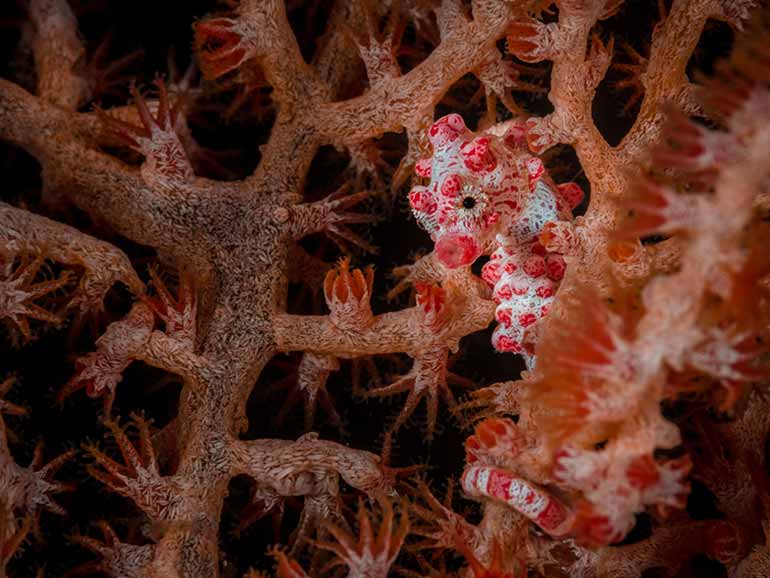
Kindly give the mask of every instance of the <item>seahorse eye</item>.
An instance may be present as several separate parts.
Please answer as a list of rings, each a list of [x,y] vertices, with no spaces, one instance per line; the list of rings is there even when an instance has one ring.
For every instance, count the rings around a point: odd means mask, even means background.
[[[468,196],[463,199],[462,203],[463,207],[467,209],[471,209],[475,206],[476,202],[476,198],[469,196]]]

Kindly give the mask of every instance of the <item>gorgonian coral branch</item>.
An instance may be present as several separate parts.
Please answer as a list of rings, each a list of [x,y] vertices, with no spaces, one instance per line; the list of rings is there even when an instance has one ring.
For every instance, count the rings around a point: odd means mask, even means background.
[[[583,475],[589,475],[582,490],[591,504],[578,514],[577,529],[601,540],[615,541],[630,529],[633,519],[619,513],[632,506],[630,502],[616,510],[611,501],[623,495],[626,501],[633,493],[608,489],[607,484],[624,480],[642,491],[640,502],[682,506],[686,489],[681,480],[691,466],[685,457],[662,465],[650,457],[656,447],[671,447],[680,441],[676,431],[663,425],[658,406],[669,371],[690,365],[719,379],[736,373],[734,365],[743,361],[734,344],[729,343],[725,332],[715,338],[732,353],[720,354],[713,350],[715,333],[703,322],[704,298],[708,293],[729,296],[733,285],[721,276],[751,255],[741,249],[741,233],[751,220],[755,198],[768,174],[765,161],[770,141],[770,131],[747,129],[745,113],[767,114],[768,91],[757,83],[727,119],[727,133],[742,140],[732,159],[721,162],[714,178],[713,195],[695,195],[698,211],[661,211],[653,221],[644,214],[648,226],[661,228],[674,221],[681,231],[683,214],[687,214],[687,233],[680,271],[652,279],[642,293],[643,314],[636,323],[634,333],[623,335],[622,323],[599,304],[588,305],[596,310],[583,320],[594,324],[576,351],[563,354],[555,341],[545,344],[551,364],[545,368],[537,397],[542,405],[554,407],[555,412],[542,420],[545,434],[557,445],[569,436],[587,449],[567,449],[557,459],[557,467],[570,472],[569,462]],[[752,79],[764,79],[767,73],[760,67],[747,68],[743,60],[735,60],[733,70]],[[656,189],[646,188],[657,196],[647,206],[669,207],[674,203],[681,203],[681,194],[662,197]],[[613,475],[612,470],[622,462],[617,452],[624,454],[624,460],[636,454],[635,461]],[[600,438],[608,439],[606,448],[597,452],[584,446]],[[627,420],[632,415],[655,435],[648,436]],[[568,485],[582,486],[579,480],[559,474]],[[711,90],[732,90],[717,79]],[[690,155],[689,149],[671,148],[672,154]],[[578,338],[582,330],[579,323],[568,336]],[[590,471],[602,472],[603,482],[591,478]],[[708,348],[709,364],[703,364],[702,347]],[[542,397],[548,390],[557,394],[550,401]],[[738,49],[750,53],[754,46],[750,43]],[[661,487],[648,496],[644,493],[660,483]],[[580,378],[570,380],[565,376],[574,371]],[[612,467],[596,466],[609,458]],[[573,452],[586,452],[581,460]],[[751,178],[738,175],[749,170]],[[719,253],[705,248],[719,246]],[[732,323],[727,317],[722,324]]]
[[[484,519],[475,527],[430,498],[421,516],[438,518],[428,535],[440,549],[460,551],[477,577],[509,575],[522,566],[559,565],[547,549],[570,548],[595,574],[623,568],[606,549],[596,555],[558,538],[568,535],[599,547],[622,537],[648,505],[661,513],[683,505],[688,489],[689,458],[657,454],[680,443],[678,429],[661,417],[660,400],[705,387],[683,385],[685,374],[704,374],[724,385],[723,407],[736,406],[745,387],[765,374],[750,359],[764,353],[760,331],[735,310],[740,288],[763,277],[745,243],[770,144],[767,121],[766,53],[760,44],[744,52],[707,104],[728,129],[718,134],[681,117],[661,133],[664,97],[695,111],[685,66],[708,16],[740,22],[747,3],[699,0],[674,2],[670,16],[656,29],[643,83],[647,92],[637,123],[619,147],[609,147],[593,122],[593,97],[612,59],[613,40],[600,40],[595,23],[616,13],[618,2],[559,0],[555,22],[523,15],[531,3],[444,1],[441,6],[339,3],[312,62],[306,62],[282,1],[243,0],[233,14],[204,18],[195,25],[195,43],[202,71],[209,80],[231,76],[247,96],[253,87],[271,88],[277,115],[255,171],[243,181],[214,181],[196,174],[195,147],[184,102],[172,81],[157,84],[157,100],[133,90],[133,103],[105,113],[73,113],[88,96],[74,66],[81,49],[74,20],[65,2],[34,0],[30,5],[37,32],[37,97],[8,81],[0,81],[0,137],[29,151],[40,162],[45,189],[60,192],[95,221],[156,251],[160,260],[179,271],[178,291],[169,290],[154,272],[149,297],[125,256],[116,248],[22,210],[0,207],[3,266],[13,290],[23,293],[2,313],[23,330],[23,318],[62,322],[64,314],[48,316],[32,306],[64,286],[65,277],[46,286],[34,282],[42,258],[83,269],[81,302],[94,308],[117,280],[138,296],[125,317],[109,325],[93,351],[80,359],[65,394],[80,387],[110,400],[126,366],[138,360],[183,377],[177,414],[153,441],[148,423],[135,419],[138,440],[112,420],[107,423],[120,456],[90,446],[92,475],[136,504],[152,522],[141,546],[100,523],[104,539],[75,538],[101,558],[84,569],[120,575],[218,576],[222,509],[233,478],[243,474],[254,481],[252,505],[263,513],[301,497],[303,505],[292,551],[296,555],[331,517],[337,542],[321,542],[345,561],[352,575],[384,575],[391,567],[407,532],[405,514],[398,528],[388,505],[377,538],[362,508],[357,542],[345,529],[344,491],[355,490],[377,499],[394,491],[396,473],[380,456],[308,433],[296,440],[244,439],[248,396],[265,366],[278,351],[302,351],[298,380],[310,410],[340,360],[401,352],[415,360],[407,375],[368,395],[409,392],[390,436],[426,396],[430,428],[436,421],[439,395],[453,403],[446,361],[464,337],[498,322],[492,342],[498,351],[525,354],[530,369],[521,383],[501,382],[483,390],[464,407],[481,407],[486,417],[466,443],[465,490],[484,505]],[[371,216],[346,210],[369,196],[364,192],[302,204],[312,160],[321,144],[351,151],[351,169],[378,170],[370,139],[407,129],[409,150],[392,182],[395,190],[413,165],[418,176],[409,196],[414,214],[435,241],[435,251],[406,269],[394,293],[410,285],[417,291],[413,308],[373,314],[374,273],[343,261],[335,268],[308,259],[295,242],[315,232],[368,249],[367,241],[347,226],[369,224]],[[626,195],[627,169],[659,133],[672,141],[652,162],[692,173],[687,197],[673,184],[649,180],[633,210],[640,219],[624,241],[610,246],[608,234],[622,212],[608,201]],[[509,50],[525,61],[552,60],[550,116],[494,125],[496,97],[514,110],[508,89],[517,85],[512,62],[497,46],[507,33]],[[477,75],[487,92],[487,111],[479,132],[471,133],[457,113],[434,121],[434,107],[465,74]],[[583,193],[576,184],[553,184],[538,153],[560,142],[573,144],[593,190],[587,215],[570,221]],[[313,264],[312,281],[322,289],[329,315],[287,314],[288,279],[303,281],[295,256]],[[736,537],[731,524],[705,522],[692,525],[713,558],[730,561]],[[60,486],[50,480],[54,466],[32,466],[38,499],[15,508],[33,515]],[[675,534],[660,532],[642,545],[625,551],[647,565],[653,558],[680,563],[659,541]],[[412,36],[436,48],[404,75],[397,47]],[[29,528],[12,520],[10,532],[3,528],[0,561],[6,562]],[[675,250],[644,249],[636,237],[650,233],[674,235]],[[111,148],[119,140],[142,157],[140,167],[116,159]],[[605,303],[614,267],[627,300]],[[279,553],[279,574],[285,578],[307,574]],[[588,284],[603,294],[580,302],[564,298]],[[640,280],[658,267],[669,275],[655,277],[638,296]],[[483,255],[491,256],[478,278],[469,267]],[[25,471],[9,459],[3,473]],[[404,37],[401,18],[413,19]],[[363,85],[361,96],[341,99]],[[518,421],[497,414],[514,411]]]

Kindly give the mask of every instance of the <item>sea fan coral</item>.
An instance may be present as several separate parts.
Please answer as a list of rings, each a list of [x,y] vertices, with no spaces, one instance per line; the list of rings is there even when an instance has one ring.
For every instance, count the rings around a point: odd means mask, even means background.
[[[392,576],[479,578],[636,578],[655,575],[761,577],[770,575],[769,395],[770,231],[770,10],[758,0],[661,0],[655,4],[614,0],[352,0],[196,0],[186,3],[31,1],[0,6],[0,164],[7,179],[0,204],[0,315],[4,355],[0,369],[0,577],[87,575],[145,578]]]

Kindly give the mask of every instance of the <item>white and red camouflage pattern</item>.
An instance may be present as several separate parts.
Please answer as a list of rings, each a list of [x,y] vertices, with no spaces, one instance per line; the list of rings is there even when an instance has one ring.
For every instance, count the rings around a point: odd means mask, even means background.
[[[573,182],[557,186],[549,179],[541,160],[526,151],[523,126],[515,125],[502,137],[489,133],[475,134],[468,130],[460,114],[450,114],[436,121],[430,128],[429,136],[434,155],[416,162],[416,175],[430,180],[428,184],[414,186],[409,194],[410,205],[417,220],[434,239],[437,258],[448,268],[468,266],[483,254],[491,254],[491,259],[483,268],[482,276],[493,290],[493,297],[497,304],[496,317],[499,324],[492,338],[494,349],[522,354],[531,362],[523,344],[526,330],[547,313],[565,267],[564,259],[558,254],[547,252],[537,240],[546,223],[572,219],[571,211],[583,198],[582,190]]]
[[[466,468],[461,479],[462,488],[469,496],[486,498],[499,501],[521,513],[548,533],[554,536],[562,536],[569,532],[572,520],[569,510],[560,502],[544,490],[506,470],[492,466],[474,465]]]

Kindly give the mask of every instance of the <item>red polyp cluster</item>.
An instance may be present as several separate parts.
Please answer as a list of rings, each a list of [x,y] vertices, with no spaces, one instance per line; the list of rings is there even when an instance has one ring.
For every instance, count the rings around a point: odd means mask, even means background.
[[[199,22],[195,28],[195,47],[199,56],[199,62],[202,72],[207,79],[216,79],[238,68],[248,56],[243,37],[238,26],[238,20],[229,18],[215,18]]]

